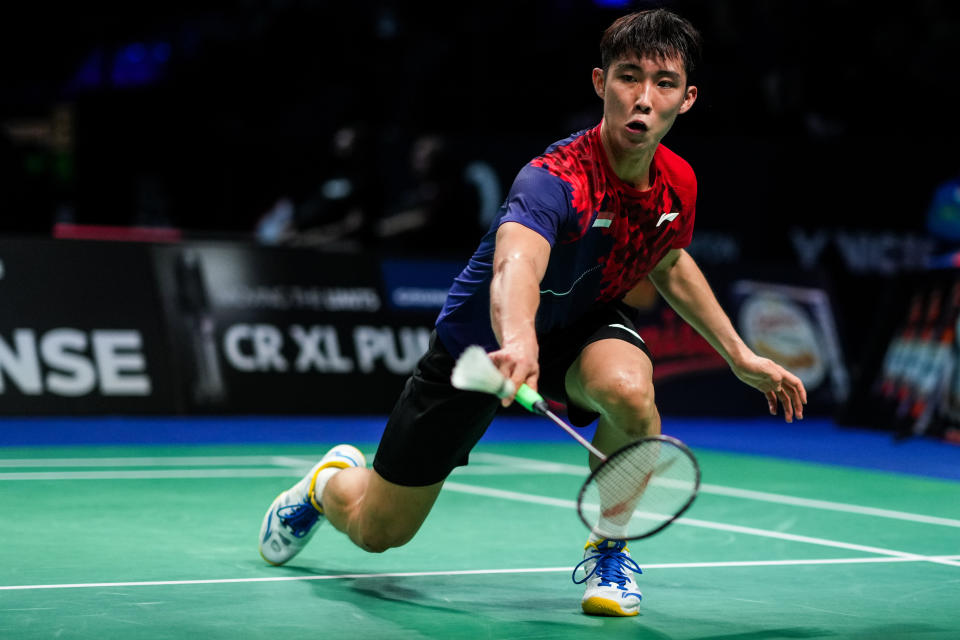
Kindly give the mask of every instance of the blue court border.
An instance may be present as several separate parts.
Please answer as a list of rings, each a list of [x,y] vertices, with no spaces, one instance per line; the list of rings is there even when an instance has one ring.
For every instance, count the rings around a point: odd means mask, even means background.
[[[70,417],[0,418],[0,447],[145,444],[170,445],[281,443],[378,442],[385,420],[384,416],[251,416],[157,417],[98,416],[94,417]],[[770,417],[752,419],[671,418],[664,423],[664,432],[679,438],[695,449],[699,448],[934,477],[960,481],[960,446],[924,437],[896,442],[888,432],[840,427],[828,419],[812,418],[790,424]],[[496,418],[482,442],[568,442],[569,437],[547,420],[530,416],[504,415]],[[582,431],[589,438],[593,429],[587,428]]]

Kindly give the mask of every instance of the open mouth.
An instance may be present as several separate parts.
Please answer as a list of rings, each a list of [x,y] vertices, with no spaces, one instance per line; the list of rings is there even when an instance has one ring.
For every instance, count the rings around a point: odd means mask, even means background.
[[[635,121],[627,123],[627,128],[634,132],[640,133],[645,132],[649,129],[646,124],[640,121]]]

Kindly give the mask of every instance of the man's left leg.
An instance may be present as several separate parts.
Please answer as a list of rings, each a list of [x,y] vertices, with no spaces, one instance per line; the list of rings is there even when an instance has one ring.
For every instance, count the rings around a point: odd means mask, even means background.
[[[632,342],[610,337],[587,344],[567,371],[565,383],[568,400],[579,407],[600,414],[593,443],[600,451],[607,455],[643,437],[660,434],[660,417],[655,404],[651,360],[645,351]],[[632,576],[641,571],[629,554],[624,542],[602,539],[592,534],[586,545],[582,565],[587,577],[583,579],[587,586],[582,602],[583,612],[595,615],[636,616],[642,596]],[[591,454],[589,462],[593,470],[601,461]],[[626,523],[604,523],[606,529],[611,530]]]

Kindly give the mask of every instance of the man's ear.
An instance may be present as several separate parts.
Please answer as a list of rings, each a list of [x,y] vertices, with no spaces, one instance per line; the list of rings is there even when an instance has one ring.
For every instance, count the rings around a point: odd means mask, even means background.
[[[605,78],[605,71],[600,68],[594,68],[592,74],[592,81],[596,94],[602,99],[604,98]]]
[[[698,93],[697,87],[693,85],[686,86],[684,101],[680,108],[679,113],[684,113],[690,110],[697,99]]]

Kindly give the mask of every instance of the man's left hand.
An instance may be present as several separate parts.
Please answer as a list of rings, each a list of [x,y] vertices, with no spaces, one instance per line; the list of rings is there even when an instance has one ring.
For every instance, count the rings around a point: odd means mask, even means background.
[[[770,359],[754,355],[747,360],[732,367],[734,373],[740,380],[764,393],[768,403],[768,408],[771,415],[776,415],[778,403],[783,405],[785,421],[792,422],[794,415],[799,419],[803,420],[803,406],[807,401],[806,390],[802,382],[798,377]]]

